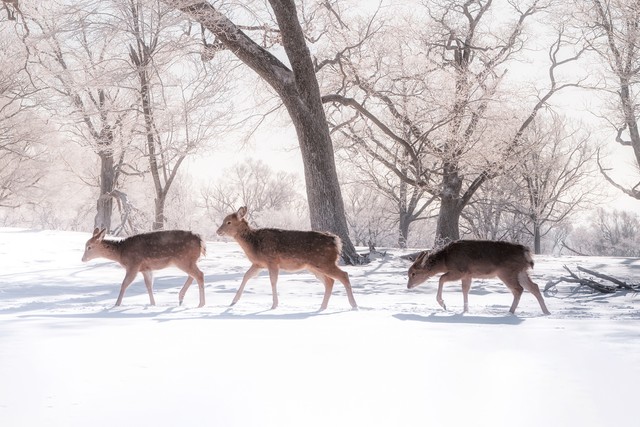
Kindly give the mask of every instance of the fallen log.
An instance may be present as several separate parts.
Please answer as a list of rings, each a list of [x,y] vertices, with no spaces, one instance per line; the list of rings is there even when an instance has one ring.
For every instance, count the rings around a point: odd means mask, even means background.
[[[592,270],[580,266],[576,266],[578,270],[602,279],[610,281],[616,284],[620,288],[637,291],[638,289],[638,285],[635,287],[615,278],[602,273],[596,272]]]
[[[610,285],[602,283],[589,279],[580,277],[574,273],[564,264],[563,268],[568,271],[572,279],[574,279],[570,281],[579,283],[581,285],[587,286],[597,291],[604,293],[613,293],[617,291],[617,286]]]

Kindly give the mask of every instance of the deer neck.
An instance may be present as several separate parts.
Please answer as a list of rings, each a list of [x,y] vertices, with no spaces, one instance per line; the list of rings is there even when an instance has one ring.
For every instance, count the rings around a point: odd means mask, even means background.
[[[122,264],[121,259],[122,261],[122,254],[123,244],[124,240],[103,240],[102,242],[103,250],[101,255],[102,257]]]
[[[256,247],[256,230],[252,229],[248,224],[245,224],[237,233],[234,237],[235,239],[242,248],[247,255],[255,253]]]

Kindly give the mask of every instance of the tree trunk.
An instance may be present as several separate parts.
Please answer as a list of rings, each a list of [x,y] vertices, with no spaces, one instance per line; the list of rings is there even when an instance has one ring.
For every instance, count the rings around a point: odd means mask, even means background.
[[[98,228],[105,228],[109,233],[111,230],[111,222],[113,206],[113,199],[111,194],[115,185],[115,179],[116,173],[114,163],[113,154],[111,150],[103,150],[98,153],[100,160],[100,194],[97,201],[97,212],[94,221],[94,226]]]
[[[162,193],[158,193],[156,197],[155,202],[155,212],[154,221],[152,227],[153,230],[163,230],[165,223],[165,218],[164,213],[165,209],[166,195]]]
[[[217,36],[218,40],[271,86],[282,100],[290,115],[297,133],[302,156],[312,229],[329,231],[338,235],[343,241],[343,260],[347,263],[357,263],[359,258],[349,236],[344,206],[335,165],[333,147],[324,111],[314,66],[297,14],[297,9],[294,0],[269,0],[275,14],[284,48],[291,65],[291,70],[274,56],[253,41],[222,13],[209,3],[174,0],[164,0],[169,4],[186,13]]]
[[[434,241],[434,248],[439,247],[449,242],[457,240],[460,238],[459,227],[459,221],[462,209],[460,207],[458,200],[451,197],[442,197],[436,230],[436,237]]]
[[[540,254],[541,252],[541,240],[540,225],[537,220],[534,219],[533,224],[534,249],[534,253],[536,254]]]
[[[409,227],[411,223],[411,215],[406,212],[401,212],[400,215],[398,233],[399,231],[398,242],[398,247],[403,249],[407,247],[407,243],[408,237]]]
[[[459,225],[459,221],[464,205],[461,199],[462,180],[458,173],[458,166],[452,163],[448,163],[444,165],[444,172],[442,180],[442,191],[440,197],[440,208],[439,212],[434,243],[434,247],[438,247],[442,245],[460,238]]]
[[[343,256],[351,258],[344,261],[355,262],[356,251],[348,237],[348,230],[345,213],[336,170],[332,143],[321,103],[319,111],[314,111],[300,106],[297,98],[282,99],[289,112],[296,130],[300,146],[305,173],[306,189],[310,213],[311,229],[316,230],[333,232],[343,239]]]

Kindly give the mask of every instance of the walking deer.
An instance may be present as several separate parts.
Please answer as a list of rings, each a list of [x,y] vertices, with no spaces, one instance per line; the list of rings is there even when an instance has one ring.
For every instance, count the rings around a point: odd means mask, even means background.
[[[330,233],[311,231],[286,230],[269,228],[252,229],[246,220],[247,208],[242,206],[237,212],[227,215],[217,231],[218,235],[232,237],[241,247],[252,264],[244,276],[231,305],[236,304],[240,298],[248,280],[255,276],[263,269],[268,269],[272,290],[272,310],[278,306],[277,283],[279,271],[296,271],[307,269],[322,281],[325,288],[324,297],[319,311],[326,309],[336,278],[344,285],[350,305],[353,309],[357,309],[348,274],[337,266],[342,244],[340,238]]]
[[[170,266],[175,266],[189,275],[179,294],[180,306],[189,287],[195,278],[199,288],[199,307],[204,306],[205,302],[203,273],[196,264],[201,254],[206,256],[206,246],[201,237],[191,232],[179,230],[159,231],[140,234],[119,240],[105,238],[105,230],[96,228],[91,238],[87,241],[82,261],[85,262],[95,258],[105,258],[117,262],[125,268],[126,272],[115,306],[120,306],[126,289],[134,279],[138,272],[142,273],[149,297],[151,305],[155,305],[153,293],[153,271],[163,269]]]
[[[450,243],[438,251],[432,252],[425,251],[420,254],[408,271],[408,289],[414,288],[436,274],[443,273],[439,280],[437,295],[437,301],[446,311],[446,306],[442,298],[442,291],[444,283],[450,281],[461,280],[464,304],[464,312],[468,312],[468,294],[470,289],[472,278],[487,278],[498,277],[510,290],[514,297],[513,302],[509,311],[514,314],[517,307],[524,288],[533,294],[537,299],[544,314],[550,314],[537,284],[532,281],[527,272],[528,269],[533,267],[534,263],[529,249],[522,245],[499,241],[465,240],[458,240]]]

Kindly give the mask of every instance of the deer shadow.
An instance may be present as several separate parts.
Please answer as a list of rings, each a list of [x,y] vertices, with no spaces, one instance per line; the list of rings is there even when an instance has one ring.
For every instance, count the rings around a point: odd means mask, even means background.
[[[458,313],[450,315],[440,315],[433,313],[427,316],[408,313],[399,313],[392,316],[395,318],[402,321],[416,321],[430,323],[457,324],[472,324],[495,325],[510,325],[514,326],[523,323],[524,319],[511,314],[500,316],[481,316]]]

